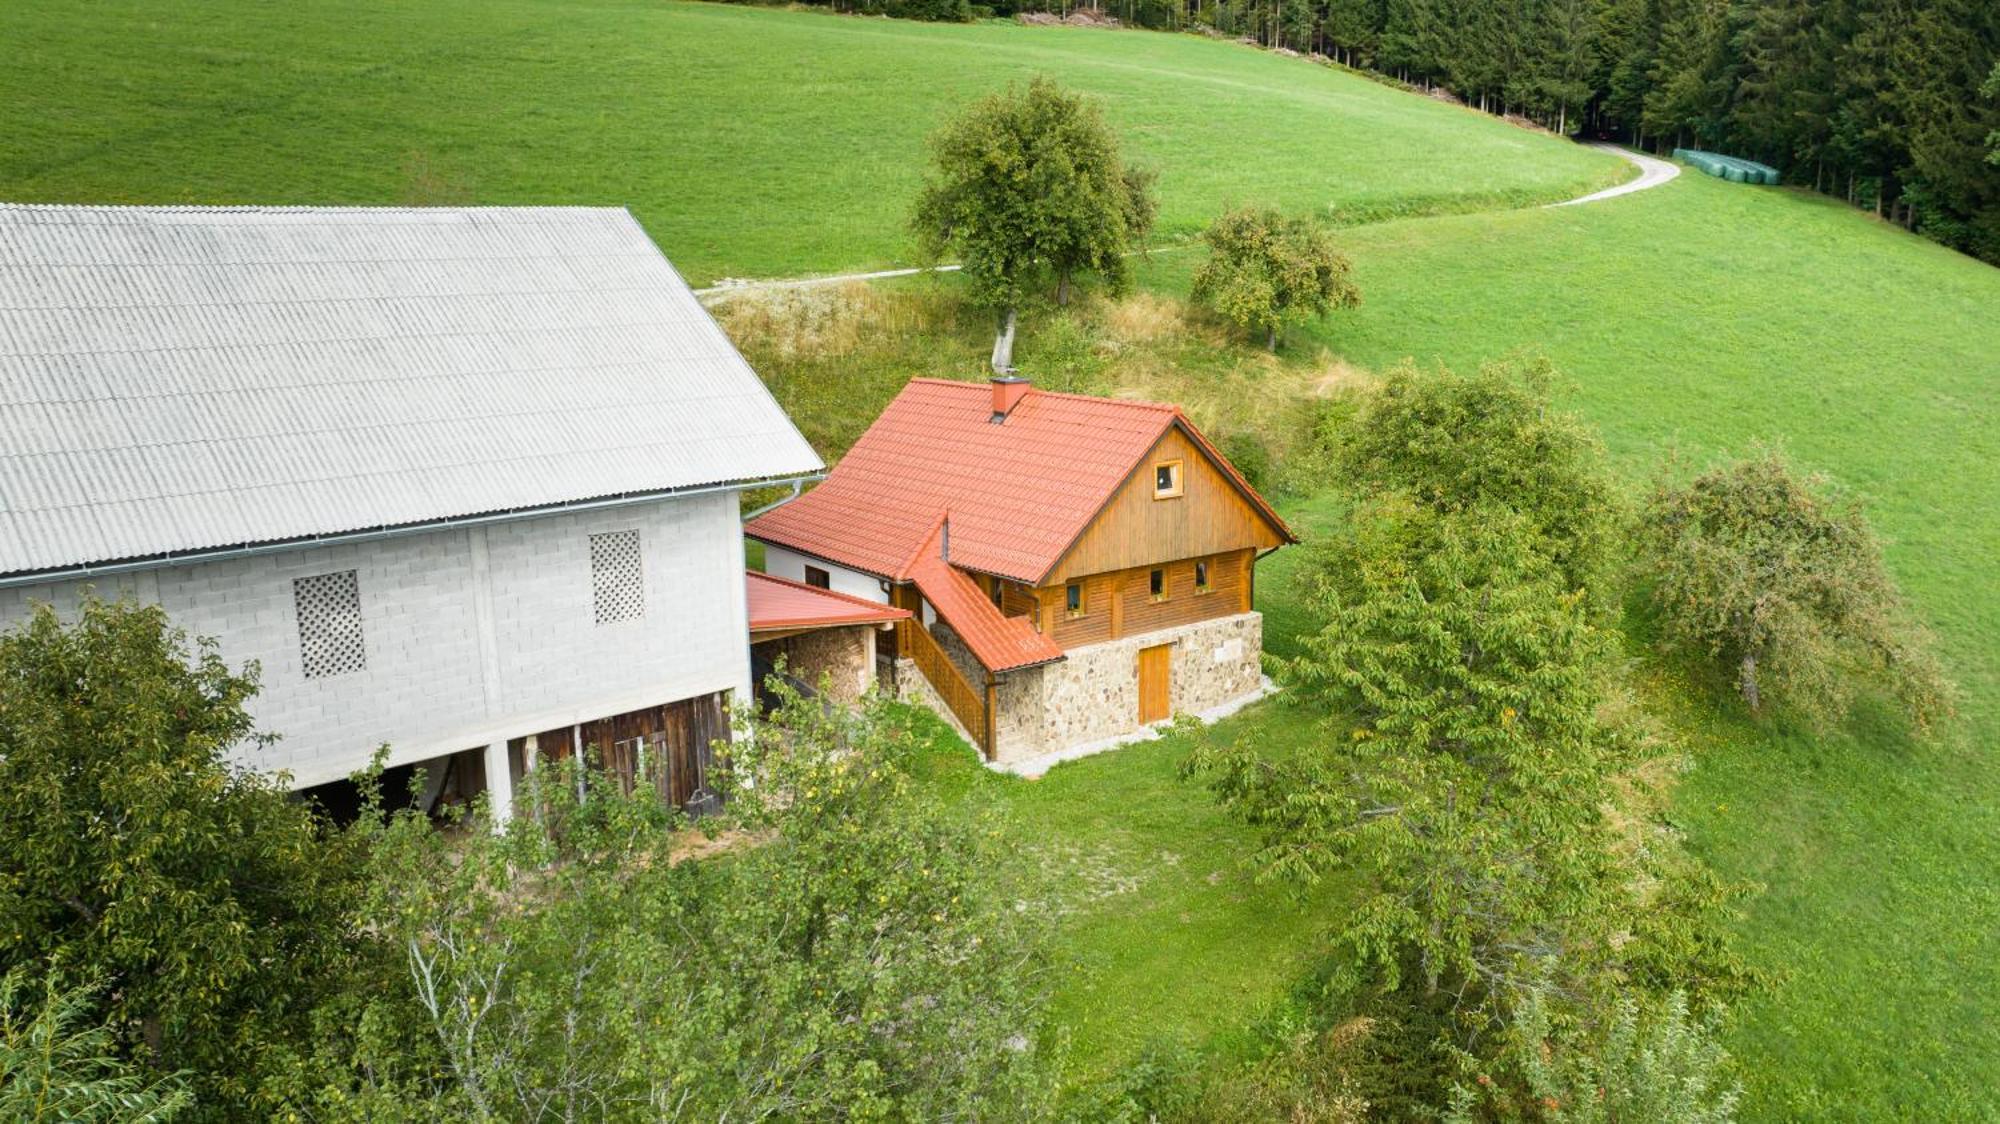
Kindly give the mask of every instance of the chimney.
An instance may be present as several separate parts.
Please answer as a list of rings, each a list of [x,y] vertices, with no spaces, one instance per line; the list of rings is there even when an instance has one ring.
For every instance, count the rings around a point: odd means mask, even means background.
[[[991,377],[992,407],[991,424],[1002,424],[1031,387],[1030,379],[1010,373]]]

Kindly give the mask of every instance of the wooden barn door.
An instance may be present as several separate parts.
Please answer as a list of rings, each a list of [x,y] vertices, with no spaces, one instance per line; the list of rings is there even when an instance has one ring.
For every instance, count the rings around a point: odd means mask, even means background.
[[[1160,645],[1141,649],[1138,653],[1138,720],[1143,724],[1167,718],[1170,714],[1171,645]]]

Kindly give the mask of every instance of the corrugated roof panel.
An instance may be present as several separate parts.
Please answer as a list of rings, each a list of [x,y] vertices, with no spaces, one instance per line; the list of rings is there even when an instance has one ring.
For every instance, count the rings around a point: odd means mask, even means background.
[[[0,493],[11,516],[0,525],[0,573],[34,571],[815,471],[821,462],[627,211],[595,208],[120,208],[0,205]]]

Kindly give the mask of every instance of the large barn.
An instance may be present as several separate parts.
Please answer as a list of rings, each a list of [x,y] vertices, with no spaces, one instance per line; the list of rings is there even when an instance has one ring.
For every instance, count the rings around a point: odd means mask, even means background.
[[[244,759],[303,788],[346,777],[386,744],[391,765],[430,761],[433,786],[488,787],[504,809],[516,779],[537,760],[593,747],[613,769],[644,770],[677,802],[701,798],[703,750],[727,731],[726,707],[751,691],[738,491],[813,476],[820,460],[627,211],[590,208],[212,208],[0,206],[0,628],[21,621],[36,600],[72,609],[84,589],[157,603],[189,634],[215,637],[228,660],[261,664],[263,688],[251,705],[259,728],[281,739]]]

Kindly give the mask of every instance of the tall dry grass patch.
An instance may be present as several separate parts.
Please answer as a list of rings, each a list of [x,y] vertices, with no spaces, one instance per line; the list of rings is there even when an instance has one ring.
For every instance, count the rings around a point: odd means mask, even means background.
[[[785,361],[842,357],[854,353],[867,340],[888,326],[888,303],[866,283],[856,281],[837,285],[737,290],[716,294],[709,309],[739,349]]]

